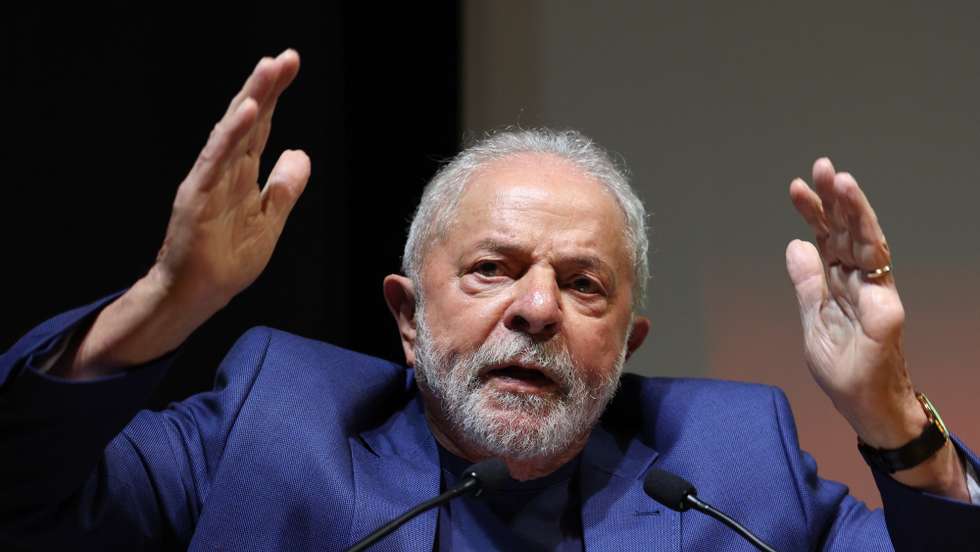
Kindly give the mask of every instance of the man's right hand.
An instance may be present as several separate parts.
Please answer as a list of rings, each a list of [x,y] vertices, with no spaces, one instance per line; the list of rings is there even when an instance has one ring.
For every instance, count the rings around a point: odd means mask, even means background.
[[[216,125],[192,169],[178,189],[165,239],[150,272],[99,314],[88,331],[78,337],[51,372],[71,379],[88,379],[150,361],[175,349],[197,328],[255,280],[268,263],[289,212],[304,189],[310,173],[310,160],[302,150],[286,150],[280,157],[261,191],[257,184],[259,161],[271,128],[271,119],[278,97],[297,75],[300,57],[294,50],[287,50],[274,59],[263,57]]]

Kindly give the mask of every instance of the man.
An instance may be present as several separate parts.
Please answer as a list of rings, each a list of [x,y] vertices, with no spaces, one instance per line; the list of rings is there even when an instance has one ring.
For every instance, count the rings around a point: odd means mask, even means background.
[[[854,180],[822,158],[813,167],[814,190],[798,179],[789,188],[794,205],[815,231],[817,246],[795,240],[787,249],[787,266],[800,303],[810,371],[863,442],[885,502],[888,523],[850,498],[842,486],[818,479],[811,459],[799,451],[785,398],[769,387],[713,382],[651,380],[621,374],[625,360],[645,339],[651,323],[638,314],[647,277],[644,209],[607,155],[581,135],[548,131],[500,133],[459,154],[428,186],[410,229],[404,260],[405,274],[386,277],[383,292],[398,326],[409,369],[270,330],[249,331],[222,362],[215,391],[193,397],[161,413],[135,412],[185,337],[252,282],[267,263],[286,218],[309,178],[309,160],[300,150],[283,153],[262,190],[254,184],[276,101],[298,72],[297,53],[262,59],[220,121],[177,194],[166,237],[152,270],[122,295],[59,316],[25,336],[0,361],[2,441],[6,451],[0,536],[9,547],[300,549],[345,549],[402,510],[452,484],[460,466],[489,457],[502,457],[516,482],[483,501],[457,501],[410,523],[378,545],[378,549],[735,549],[746,545],[711,520],[661,509],[642,493],[643,474],[653,465],[681,473],[779,549],[888,549],[890,535],[896,547],[976,547],[980,510],[969,504],[968,474],[978,459],[942,434],[910,382],[900,347],[904,315],[890,271],[888,248],[869,204]]]

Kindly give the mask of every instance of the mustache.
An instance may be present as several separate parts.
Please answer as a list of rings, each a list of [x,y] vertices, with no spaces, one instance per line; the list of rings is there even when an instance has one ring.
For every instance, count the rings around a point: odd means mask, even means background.
[[[494,369],[512,365],[518,365],[536,369],[553,381],[565,392],[571,391],[576,385],[577,381],[574,362],[565,344],[557,341],[536,342],[529,336],[515,333],[488,339],[475,352],[460,358],[454,359],[468,378],[470,387],[477,387],[482,384],[481,377]]]

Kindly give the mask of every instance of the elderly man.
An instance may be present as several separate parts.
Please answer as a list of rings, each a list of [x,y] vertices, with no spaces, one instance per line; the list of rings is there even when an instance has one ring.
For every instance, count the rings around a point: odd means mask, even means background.
[[[186,337],[254,280],[267,263],[289,211],[309,179],[309,160],[300,150],[283,152],[261,192],[255,183],[276,100],[298,72],[299,56],[288,51],[260,62],[217,126],[177,194],[167,234],[152,270],[123,294],[57,317],[27,335],[2,357],[0,408],[7,467],[3,472],[0,540],[5,546],[47,548],[342,549],[414,504],[453,484],[460,467],[485,458],[501,457],[516,481],[489,497],[456,501],[417,519],[378,544],[378,549],[733,549],[748,546],[725,528],[701,516],[664,510],[643,494],[641,480],[651,465],[680,472],[778,549],[888,549],[894,545],[923,548],[977,545],[980,510],[970,504],[968,481],[978,459],[947,436],[911,383],[901,353],[902,308],[889,269],[889,253],[874,213],[855,181],[822,158],[813,166],[814,191],[800,179],[789,186],[794,204],[816,233],[817,246],[795,240],[787,249],[787,266],[798,295],[805,332],[807,363],[817,382],[855,429],[882,491],[887,512],[869,512],[838,484],[818,479],[812,460],[798,449],[786,399],[773,388],[746,384],[648,379],[622,374],[624,362],[646,337],[651,323],[638,313],[647,279],[645,213],[622,173],[602,150],[576,132],[526,131],[498,133],[464,151],[435,176],[423,195],[406,243],[403,274],[386,277],[383,291],[398,326],[408,368],[263,328],[246,333],[221,365],[215,389],[156,413],[136,410]]]

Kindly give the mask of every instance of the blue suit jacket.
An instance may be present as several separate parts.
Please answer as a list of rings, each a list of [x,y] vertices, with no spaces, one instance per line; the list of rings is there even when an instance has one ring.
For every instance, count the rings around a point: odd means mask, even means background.
[[[123,374],[91,382],[67,382],[35,372],[33,365],[67,330],[99,308],[97,304],[56,317],[28,334],[0,359],[0,548],[87,549],[342,550],[411,506],[440,492],[437,446],[426,425],[410,370],[392,363],[269,329],[252,329],[239,340],[220,366],[214,390],[190,398],[162,412],[137,411],[171,359],[167,358]],[[651,379],[628,375],[583,452],[580,474],[584,542],[587,550],[752,550],[735,533],[696,512],[677,513],[659,506],[643,494],[642,479],[651,464],[677,473],[696,483],[700,496],[735,517],[779,550],[890,550],[889,530],[899,550],[968,550],[980,541],[980,509],[902,487],[886,475],[875,474],[887,510],[871,513],[839,484],[819,479],[813,460],[799,449],[789,406],[781,391],[767,386],[701,380]],[[376,550],[433,550],[438,514],[431,510],[380,542]]]

